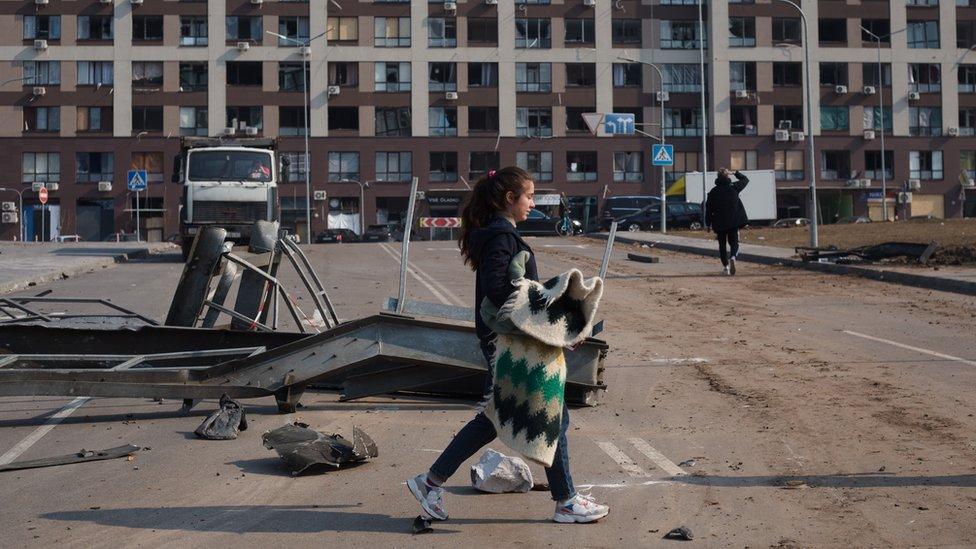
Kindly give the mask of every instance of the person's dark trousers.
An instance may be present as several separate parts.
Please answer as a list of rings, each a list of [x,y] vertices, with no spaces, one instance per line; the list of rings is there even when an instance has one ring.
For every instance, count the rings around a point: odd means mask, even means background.
[[[480,412],[460,430],[431,467],[428,474],[435,482],[443,483],[455,473],[461,464],[497,437],[497,433],[491,421],[483,412]],[[552,466],[545,469],[553,501],[564,501],[573,497],[576,493],[570,472],[567,433],[569,422],[568,408],[563,407],[561,431]],[[489,368],[485,391],[485,398],[491,398],[492,392],[491,359],[495,350],[494,340],[483,341],[481,347]]]
[[[738,233],[738,229],[731,229],[733,230],[722,231],[718,231],[717,234],[719,245],[720,259],[724,267],[729,265],[729,247],[731,250],[731,256],[736,257],[739,250]]]

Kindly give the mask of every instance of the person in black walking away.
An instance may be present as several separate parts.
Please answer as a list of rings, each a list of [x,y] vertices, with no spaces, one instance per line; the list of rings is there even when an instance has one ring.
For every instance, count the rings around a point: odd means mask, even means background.
[[[739,194],[746,186],[749,181],[747,177],[738,171],[732,172],[724,167],[719,169],[718,175],[715,181],[715,185],[708,194],[706,205],[708,223],[717,235],[719,246],[720,257],[725,275],[736,275],[736,259],[739,249],[738,233],[739,229],[747,225],[749,220]],[[737,180],[733,183],[731,178],[732,174]]]

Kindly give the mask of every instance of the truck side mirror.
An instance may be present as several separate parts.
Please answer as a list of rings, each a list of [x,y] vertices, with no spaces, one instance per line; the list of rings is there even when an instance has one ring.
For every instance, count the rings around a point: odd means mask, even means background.
[[[177,155],[173,161],[171,180],[174,183],[180,183],[180,168],[181,166],[180,155]]]

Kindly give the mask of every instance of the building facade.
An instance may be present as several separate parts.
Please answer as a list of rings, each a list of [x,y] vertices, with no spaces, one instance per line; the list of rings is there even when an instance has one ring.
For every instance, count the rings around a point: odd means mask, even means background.
[[[419,177],[421,189],[441,198],[430,209],[446,215],[472,182],[495,166],[517,164],[535,172],[538,186],[571,196],[579,217],[595,217],[604,197],[613,195],[660,194],[660,172],[650,164],[652,137],[591,135],[580,115],[587,112],[633,112],[643,133],[665,136],[676,148],[676,164],[664,173],[669,186],[700,167],[700,92],[703,79],[707,90],[708,168],[775,169],[780,217],[809,216],[804,198],[807,179],[806,146],[798,132],[814,132],[822,219],[880,213],[882,116],[891,215],[976,216],[976,189],[966,192],[976,165],[976,5],[970,0],[837,0],[803,1],[812,67],[804,71],[802,25],[794,8],[778,2],[711,2],[705,5],[705,37],[700,36],[694,0],[474,0],[451,2],[209,0],[31,0],[0,3],[0,147],[2,202],[22,202],[27,239],[71,233],[90,241],[135,228],[135,196],[126,190],[125,173],[132,168],[149,171],[149,190],[140,196],[143,224],[154,239],[177,233],[181,187],[171,180],[181,135],[223,136],[231,126],[241,135],[278,136],[291,161],[291,181],[280,188],[283,224],[304,232],[305,168],[319,199],[313,202],[313,232],[357,219],[361,207],[367,224],[397,220],[406,207],[410,178]],[[308,68],[310,159],[304,162],[303,60]],[[814,119],[804,128],[803,75],[817,79],[813,95]],[[661,121],[658,74],[646,62],[660,66],[669,95]],[[35,184],[43,182],[50,190],[43,226]],[[706,78],[699,72],[698,40],[706,44]],[[2,223],[0,239],[16,238],[17,223]],[[895,204],[899,191],[913,190],[911,205]]]

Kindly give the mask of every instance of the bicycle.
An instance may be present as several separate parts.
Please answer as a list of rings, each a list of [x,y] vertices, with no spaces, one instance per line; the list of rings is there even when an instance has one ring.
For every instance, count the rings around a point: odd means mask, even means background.
[[[560,236],[571,236],[573,233],[573,226],[571,220],[568,215],[564,215],[556,224],[556,233]]]

